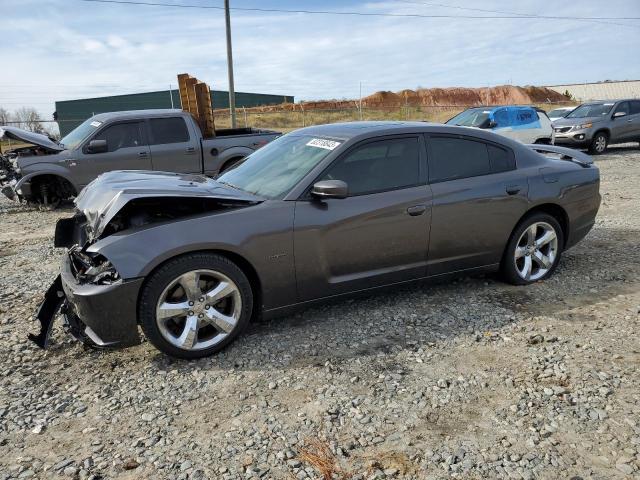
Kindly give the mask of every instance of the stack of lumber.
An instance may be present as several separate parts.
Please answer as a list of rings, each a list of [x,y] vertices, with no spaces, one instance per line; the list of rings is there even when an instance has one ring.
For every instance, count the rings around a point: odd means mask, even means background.
[[[209,86],[188,74],[184,73],[178,75],[178,81],[182,110],[190,113],[195,118],[199,125],[205,138],[215,137],[215,129],[213,111]]]

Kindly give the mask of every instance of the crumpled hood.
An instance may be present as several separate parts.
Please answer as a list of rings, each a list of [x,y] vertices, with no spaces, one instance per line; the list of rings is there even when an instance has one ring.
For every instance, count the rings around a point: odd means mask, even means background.
[[[83,213],[87,220],[89,239],[93,240],[98,237],[113,218],[129,201],[139,198],[168,197],[176,197],[176,202],[181,197],[201,197],[255,203],[262,201],[263,199],[243,191],[229,187],[202,175],[185,174],[166,172],[134,171],[110,171],[99,176],[85,187],[75,201],[76,208]]]
[[[11,139],[28,143],[40,146],[52,153],[63,151],[64,147],[54,141],[46,135],[32,132],[19,128],[11,126],[0,126],[0,139],[4,137]]]
[[[553,121],[553,127],[559,127],[567,126],[582,125],[588,123],[594,123],[602,121],[607,118],[604,116],[598,116],[594,117],[590,117],[570,118],[561,118]]]

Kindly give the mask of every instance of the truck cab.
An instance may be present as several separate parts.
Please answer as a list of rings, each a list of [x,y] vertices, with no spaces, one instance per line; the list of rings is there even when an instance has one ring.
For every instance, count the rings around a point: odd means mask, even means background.
[[[279,136],[279,132],[249,128],[217,130],[215,137],[204,139],[197,123],[189,113],[179,110],[148,110],[102,113],[88,119],[62,139],[35,155],[32,150],[17,152],[14,156],[14,171],[4,180],[3,191],[7,197],[37,201],[48,204],[77,195],[83,188],[100,174],[115,170],[147,170],[194,174],[217,175],[254,151]],[[33,144],[33,137],[12,128],[13,137]]]

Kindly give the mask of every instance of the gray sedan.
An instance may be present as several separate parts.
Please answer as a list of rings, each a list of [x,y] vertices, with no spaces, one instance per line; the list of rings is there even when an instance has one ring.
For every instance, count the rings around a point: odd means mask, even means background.
[[[587,154],[559,147],[523,144],[489,132],[459,127],[403,122],[360,122],[309,127],[287,134],[254,153],[214,181],[203,176],[154,172],[111,172],[98,177],[78,196],[76,216],[58,221],[55,245],[67,247],[59,276],[49,290],[39,312],[41,332],[31,338],[43,347],[47,344],[52,321],[61,313],[71,332],[85,342],[100,346],[129,345],[140,342],[139,327],[158,349],[175,357],[196,358],[214,354],[234,340],[254,317],[281,315],[308,304],[358,292],[452,274],[499,271],[511,284],[524,285],[547,278],[556,269],[562,252],[582,239],[592,227],[600,204],[599,172]]]

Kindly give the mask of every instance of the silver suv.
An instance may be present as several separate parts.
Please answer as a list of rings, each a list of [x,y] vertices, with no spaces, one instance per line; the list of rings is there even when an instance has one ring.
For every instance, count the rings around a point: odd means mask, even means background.
[[[640,141],[640,100],[632,99],[625,100],[597,101],[582,104],[564,118],[559,119],[554,122],[555,144],[589,149],[591,154],[602,154],[610,144],[614,144]]]

